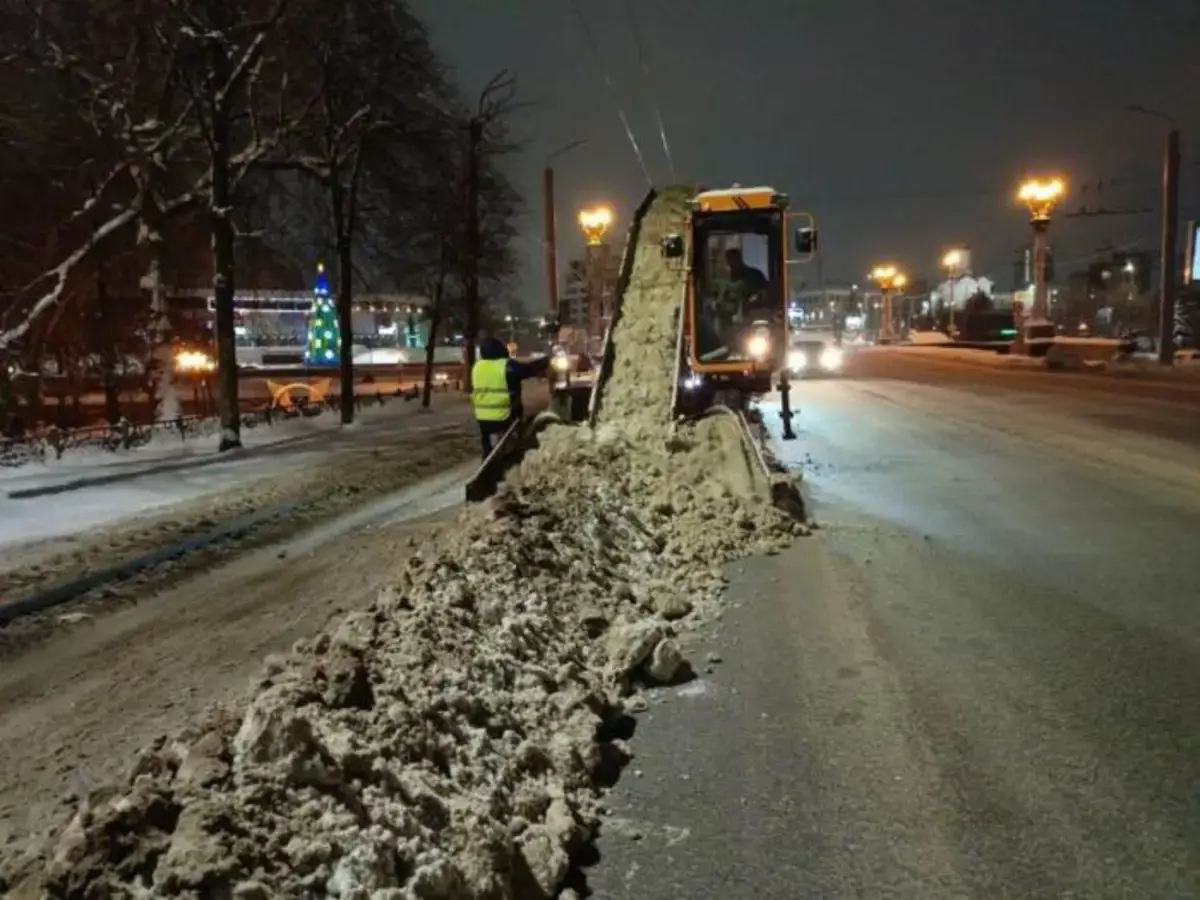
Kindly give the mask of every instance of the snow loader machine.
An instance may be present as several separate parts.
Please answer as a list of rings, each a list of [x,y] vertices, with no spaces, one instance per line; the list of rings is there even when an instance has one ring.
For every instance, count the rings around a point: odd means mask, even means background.
[[[678,371],[673,408],[675,419],[699,416],[719,407],[756,421],[760,418],[752,403],[778,388],[784,439],[793,439],[791,393],[786,370],[789,345],[788,284],[789,266],[811,260],[816,252],[817,234],[811,214],[788,212],[789,197],[770,187],[733,188],[701,191],[689,202],[684,231],[662,237],[662,254],[685,269],[685,284],[678,334]]]
[[[523,426],[514,426],[467,484],[467,502],[478,502],[493,493],[508,469],[536,444],[536,433],[555,424],[582,424],[595,428],[616,359],[618,331],[639,245],[657,246],[666,262],[681,269],[677,340],[674,353],[677,363],[669,421],[664,423],[664,438],[673,442],[679,427],[698,417],[726,416],[738,432],[753,481],[769,489],[775,506],[803,519],[803,505],[793,482],[769,457],[762,420],[751,401],[771,393],[779,377],[784,439],[794,438],[786,364],[788,351],[787,266],[813,258],[817,237],[811,216],[787,213],[787,196],[767,187],[700,192],[689,203],[682,233],[643,235],[642,226],[659,193],[652,188],[632,216],[614,292],[612,311],[598,365],[588,380],[552,391],[551,409]]]

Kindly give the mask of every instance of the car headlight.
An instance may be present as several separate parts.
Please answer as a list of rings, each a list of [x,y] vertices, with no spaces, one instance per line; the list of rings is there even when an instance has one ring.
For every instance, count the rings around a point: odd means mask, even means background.
[[[807,366],[807,355],[801,350],[793,350],[788,353],[787,363],[788,369],[792,371],[803,371]]]
[[[833,347],[828,347],[823,350],[821,354],[820,361],[821,368],[828,370],[835,370],[840,369],[843,363],[843,353],[840,349]]]
[[[746,350],[750,356],[757,359],[761,359],[767,356],[770,350],[770,340],[766,335],[760,334],[756,334],[749,337],[746,343]]]

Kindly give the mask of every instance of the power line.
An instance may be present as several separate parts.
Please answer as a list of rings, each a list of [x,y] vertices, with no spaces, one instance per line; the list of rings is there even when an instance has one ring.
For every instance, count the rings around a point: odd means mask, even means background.
[[[1138,249],[1148,244],[1154,249],[1158,239],[1157,235],[1152,235],[1115,245],[1110,245],[1096,250],[1089,254],[1065,260],[1055,260],[1055,266],[1064,268],[1084,263],[1092,263],[1096,261],[1098,254],[1102,251],[1118,253]]]
[[[676,172],[661,110],[652,87],[650,71],[639,29],[636,14],[631,0],[625,0],[625,6],[629,20],[639,64],[646,83],[646,92],[650,98],[658,129],[672,182],[676,181]]]
[[[580,0],[575,0],[574,9],[581,26],[601,72],[606,86],[614,102],[620,120],[648,184],[653,187],[653,181],[640,147],[617,95],[614,81],[604,63],[600,48],[586,20]]]

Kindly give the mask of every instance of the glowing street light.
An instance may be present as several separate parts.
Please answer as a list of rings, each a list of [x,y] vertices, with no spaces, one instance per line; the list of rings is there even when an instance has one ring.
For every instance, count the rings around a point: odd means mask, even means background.
[[[892,301],[894,292],[902,290],[908,281],[907,276],[892,264],[877,265],[869,274],[868,278],[878,284],[882,292],[883,299],[882,310],[882,320],[878,338],[879,343],[889,343],[893,338],[893,320]]]
[[[198,351],[179,351],[174,358],[176,372],[191,374],[204,374],[214,372],[217,367],[215,360],[206,353]]]
[[[1032,307],[1029,315],[1017,331],[1022,342],[1029,337],[1026,331],[1029,326],[1043,333],[1050,331],[1048,336],[1053,337],[1053,329],[1048,320],[1046,281],[1047,241],[1046,236],[1054,209],[1065,196],[1066,184],[1062,178],[1056,178],[1027,180],[1020,187],[1016,198],[1029,209],[1031,225],[1034,233],[1034,291]]]
[[[594,247],[602,244],[604,237],[614,221],[614,215],[611,208],[602,205],[581,210],[578,215],[578,223],[584,234],[587,244]]]
[[[611,208],[605,205],[599,205],[579,211],[578,222],[587,242],[586,264],[587,268],[586,282],[587,312],[587,342],[590,347],[592,340],[598,340],[602,337],[607,319],[611,319],[610,312],[606,308],[605,274],[608,269],[607,263],[609,247],[604,243],[604,237],[614,221],[614,214]]]
[[[907,282],[906,276],[894,265],[888,264],[876,266],[871,272],[868,277],[879,285],[882,290],[889,291]],[[900,281],[900,285],[895,284],[898,278]]]
[[[1031,215],[1031,220],[1035,223],[1040,221],[1049,222],[1053,210],[1065,195],[1066,187],[1064,180],[1060,178],[1056,178],[1048,180],[1028,180],[1021,185],[1018,194],[1018,199],[1028,207]]]

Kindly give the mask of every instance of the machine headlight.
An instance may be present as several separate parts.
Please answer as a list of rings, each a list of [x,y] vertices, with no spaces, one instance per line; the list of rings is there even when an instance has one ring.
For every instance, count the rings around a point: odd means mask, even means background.
[[[696,374],[691,374],[683,382],[683,386],[685,390],[695,390],[701,387],[703,383],[703,380],[701,376]]]
[[[763,334],[754,334],[747,339],[746,348],[749,356],[756,359],[760,359],[764,358],[769,354],[771,345],[769,337]]]
[[[835,371],[841,369],[843,362],[843,351],[835,347],[827,347],[822,352],[820,358],[820,365],[822,369],[829,371]]]
[[[788,355],[787,362],[787,366],[790,371],[796,372],[803,371],[807,366],[808,361],[807,356],[802,350],[791,350]]]
[[[562,355],[557,355],[552,358],[551,365],[554,370],[558,372],[566,372],[569,367],[569,357]]]

